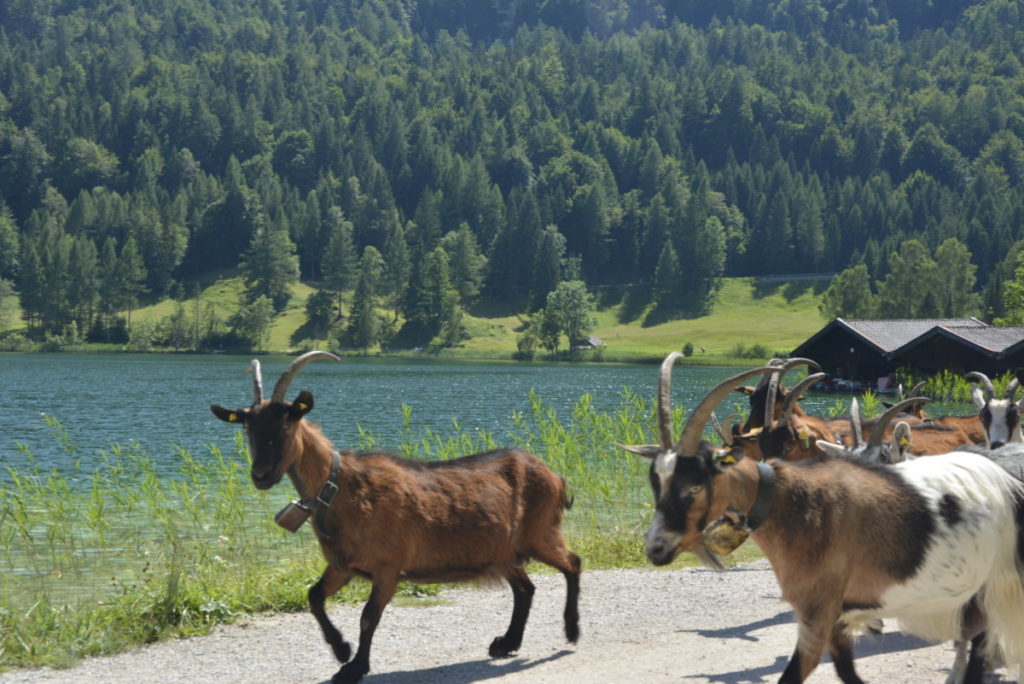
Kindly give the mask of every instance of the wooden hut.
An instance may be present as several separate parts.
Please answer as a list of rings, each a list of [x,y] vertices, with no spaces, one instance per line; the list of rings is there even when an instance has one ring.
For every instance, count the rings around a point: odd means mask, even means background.
[[[1024,327],[1007,327],[991,326],[976,318],[851,320],[836,318],[794,350],[791,355],[810,358],[818,362],[832,380],[843,379],[869,387],[884,386],[880,379],[892,377],[896,370],[902,367],[929,374],[944,370],[959,373],[975,370],[994,376],[1024,365]]]

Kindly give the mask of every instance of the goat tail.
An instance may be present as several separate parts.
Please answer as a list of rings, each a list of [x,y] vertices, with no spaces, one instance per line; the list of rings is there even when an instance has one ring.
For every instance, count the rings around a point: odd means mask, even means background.
[[[563,506],[564,510],[571,510],[573,506],[575,497],[569,495],[568,490],[567,484],[565,478],[560,476],[562,486],[563,502]]]
[[[991,662],[1001,662],[1011,668],[1017,668],[1017,675],[1024,674],[1024,486],[1018,486],[1013,496],[1016,524],[1013,528],[1015,538],[1006,540],[996,569],[980,596],[982,608],[987,618],[987,636],[985,646],[985,656]]]

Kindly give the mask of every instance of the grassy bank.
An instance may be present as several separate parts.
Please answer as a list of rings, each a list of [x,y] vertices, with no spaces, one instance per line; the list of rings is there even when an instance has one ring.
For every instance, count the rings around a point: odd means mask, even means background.
[[[724,278],[710,314],[700,317],[656,322],[651,320],[646,310],[630,311],[621,297],[598,293],[600,306],[596,313],[597,325],[593,333],[607,345],[603,350],[583,353],[583,360],[614,362],[647,362],[661,359],[668,351],[679,350],[689,341],[696,351],[690,362],[705,365],[735,362],[737,358],[762,358],[791,350],[824,325],[817,308],[824,283],[795,282],[759,283],[753,278]],[[465,325],[470,337],[457,348],[443,350],[442,355],[470,359],[513,359],[522,320],[517,314],[482,304],[472,308],[465,318]],[[284,311],[276,318],[267,347],[270,351],[293,351],[302,346],[318,346],[325,349],[326,342],[304,339],[301,331],[305,320],[305,301],[314,290],[305,284],[298,284],[292,287],[292,299]],[[242,287],[240,278],[223,278],[205,289],[200,296],[199,307],[204,317],[211,312],[225,321],[237,307]],[[132,311],[132,321],[156,324],[174,313],[179,304],[170,299]],[[194,315],[195,299],[182,303],[189,316]],[[20,319],[14,318],[12,325],[21,327]],[[86,347],[101,350],[96,344]]]
[[[273,525],[273,515],[294,493],[286,483],[269,492],[259,492],[249,483],[247,453],[240,434],[233,451],[192,454],[179,449],[173,477],[135,446],[112,448],[95,472],[61,475],[30,459],[27,468],[9,471],[9,482],[0,488],[0,668],[69,664],[84,656],[115,652],[135,644],[208,630],[211,626],[251,612],[306,609],[306,589],[322,573],[323,561],[308,525],[294,536]],[[614,411],[596,411],[585,395],[562,422],[535,396],[529,411],[512,416],[515,440],[546,458],[555,471],[565,476],[575,501],[564,525],[572,548],[584,558],[585,568],[644,566],[642,536],[651,512],[645,465],[612,447],[614,441],[645,443],[655,439],[653,405],[636,395],[624,394]],[[495,446],[488,435],[458,431],[442,434],[415,429],[408,419],[397,441],[403,454],[417,458],[449,458]],[[368,585],[356,580],[338,600],[351,601],[363,599]],[[430,595],[435,587],[405,586],[404,597]],[[379,439],[367,434],[361,447],[372,447]],[[63,440],[60,426],[55,424],[55,439]]]

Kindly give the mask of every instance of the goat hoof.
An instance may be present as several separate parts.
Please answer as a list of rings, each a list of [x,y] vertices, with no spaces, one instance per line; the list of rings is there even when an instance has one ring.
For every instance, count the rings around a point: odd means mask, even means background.
[[[567,624],[565,629],[566,635],[567,640],[571,643],[575,644],[578,640],[579,636],[579,628],[577,624]]]
[[[513,645],[508,643],[505,637],[496,637],[491,644],[488,651],[491,657],[496,658],[508,657],[519,649],[519,644]]]
[[[353,684],[361,679],[369,670],[369,666],[350,662],[342,667],[331,679],[332,684]]]

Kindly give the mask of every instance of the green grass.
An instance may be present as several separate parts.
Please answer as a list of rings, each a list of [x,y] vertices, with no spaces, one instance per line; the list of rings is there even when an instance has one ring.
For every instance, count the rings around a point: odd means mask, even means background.
[[[306,610],[306,591],[322,571],[325,563],[307,525],[294,536],[273,525],[273,515],[293,494],[287,483],[268,492],[257,491],[248,480],[248,451],[240,435],[230,454],[212,447],[205,455],[179,450],[171,473],[135,445],[113,447],[95,472],[64,475],[36,462],[24,446],[28,467],[7,470],[7,479],[0,482],[0,669],[41,665],[68,666],[83,657],[120,651],[133,645],[181,635],[197,634],[249,612]],[[567,481],[574,504],[566,514],[565,529],[570,547],[582,556],[585,569],[646,566],[642,538],[652,513],[646,463],[613,447],[613,441],[648,443],[655,439],[653,404],[627,392],[613,411],[597,411],[584,395],[563,422],[535,395],[528,411],[511,416],[516,441],[540,455]],[[404,408],[405,425],[398,435],[400,452],[414,458],[445,459],[493,447],[494,440],[486,433],[466,432],[453,425],[445,434],[415,428],[411,409]],[[344,590],[338,601],[361,601],[367,596],[367,584],[358,580]],[[405,597],[434,596],[437,587],[402,585]],[[54,419],[49,420],[55,439],[70,450],[74,441]],[[364,434],[358,447],[368,448],[380,441],[374,434]],[[744,547],[735,557],[746,560],[757,551]],[[547,566],[532,564],[533,571],[548,572]],[[693,562],[684,557],[675,566]]]
[[[661,359],[669,351],[680,350],[687,341],[694,345],[695,354],[688,362],[704,365],[735,364],[737,345],[758,345],[769,355],[788,353],[825,324],[817,309],[824,283],[787,283],[759,284],[752,278],[726,278],[723,282],[711,311],[705,316],[648,324],[647,310],[626,314],[623,303],[614,303],[596,311],[597,326],[592,332],[608,346],[601,351],[581,353],[581,360],[613,362],[648,362]],[[512,359],[516,351],[516,342],[523,323],[519,315],[497,306],[481,304],[464,317],[465,325],[470,337],[457,348],[443,350],[442,356],[472,359]],[[307,284],[296,284],[292,289],[292,300],[274,322],[267,351],[293,352],[298,350],[297,332],[305,321],[305,300],[314,290]],[[241,278],[228,275],[219,279],[201,292],[201,312],[204,317],[210,304],[221,321],[226,321],[237,308],[243,286]],[[178,304],[170,299],[132,311],[132,320],[156,323],[174,312]],[[194,300],[185,301],[186,311],[193,312]]]

